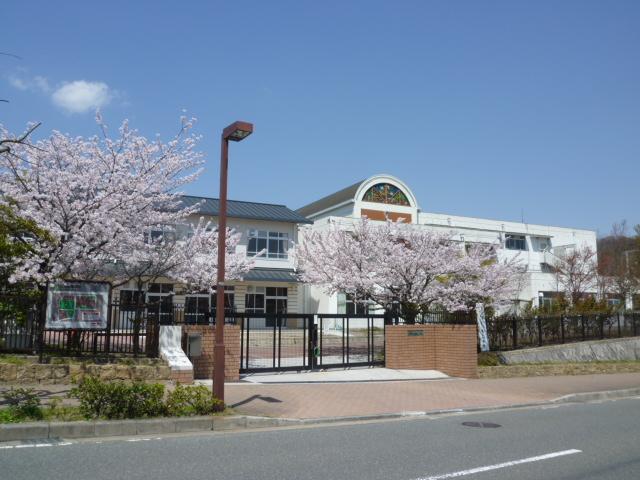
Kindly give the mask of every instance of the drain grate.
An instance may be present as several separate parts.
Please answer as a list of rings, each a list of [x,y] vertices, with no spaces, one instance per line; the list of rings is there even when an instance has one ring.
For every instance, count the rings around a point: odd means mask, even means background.
[[[467,427],[484,428],[498,428],[502,426],[499,424],[488,422],[462,422],[462,425]]]

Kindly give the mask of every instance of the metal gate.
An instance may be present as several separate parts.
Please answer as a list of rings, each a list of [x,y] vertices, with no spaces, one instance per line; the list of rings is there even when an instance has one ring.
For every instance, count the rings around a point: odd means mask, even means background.
[[[320,368],[333,368],[353,366],[365,366],[384,365],[384,316],[380,315],[357,316],[298,314],[256,314],[237,314],[236,317],[241,327],[241,348],[240,369],[242,373],[294,370],[310,370]]]

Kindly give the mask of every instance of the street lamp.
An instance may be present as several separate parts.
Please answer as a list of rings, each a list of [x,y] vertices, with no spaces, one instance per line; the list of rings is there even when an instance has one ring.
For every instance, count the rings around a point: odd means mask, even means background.
[[[224,337],[224,321],[225,315],[224,292],[226,240],[227,204],[227,181],[228,159],[228,147],[229,141],[241,141],[253,132],[253,125],[247,122],[237,121],[223,129],[221,144],[220,181],[218,224],[218,249],[216,295],[216,312],[213,380],[213,395],[224,402],[225,356]]]

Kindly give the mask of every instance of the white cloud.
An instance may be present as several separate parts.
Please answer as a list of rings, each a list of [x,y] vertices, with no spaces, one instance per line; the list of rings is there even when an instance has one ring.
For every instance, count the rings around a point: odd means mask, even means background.
[[[107,84],[102,82],[89,82],[82,80],[69,82],[64,84],[53,92],[52,97],[53,103],[71,113],[82,113],[100,108],[108,104],[114,95]]]
[[[9,83],[15,88],[24,91],[37,91],[47,93],[50,91],[50,87],[46,78],[41,76],[35,76],[31,78],[20,77],[16,75],[10,75],[8,78]]]

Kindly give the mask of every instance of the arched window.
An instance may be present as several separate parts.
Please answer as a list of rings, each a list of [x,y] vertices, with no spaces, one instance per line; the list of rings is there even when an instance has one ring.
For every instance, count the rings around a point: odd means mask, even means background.
[[[405,206],[411,206],[405,194],[397,187],[388,183],[379,183],[369,188],[365,193],[362,199],[363,201],[396,205]]]

